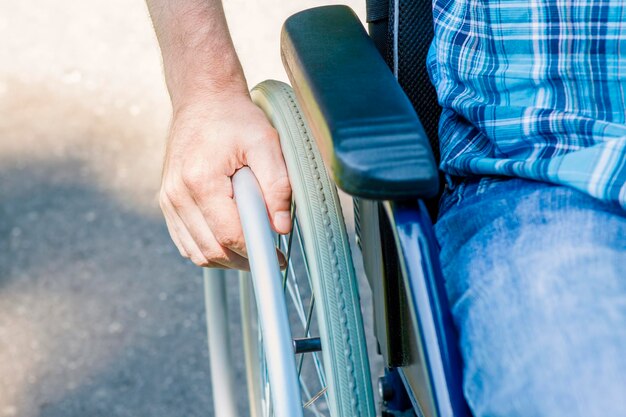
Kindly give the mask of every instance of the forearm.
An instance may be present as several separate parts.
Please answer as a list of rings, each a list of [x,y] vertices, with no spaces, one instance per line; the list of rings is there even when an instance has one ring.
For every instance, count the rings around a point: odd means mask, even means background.
[[[231,178],[238,169],[247,165],[255,173],[263,194],[274,230],[279,233],[288,233],[291,228],[291,191],[278,136],[265,115],[251,100],[243,73],[231,40],[220,0],[146,0],[161,47],[167,85],[172,101],[174,113],[165,155],[159,201],[171,236],[182,256],[190,258],[197,266],[244,269],[249,269],[243,235],[233,194]]]
[[[213,101],[221,96],[231,94],[248,94],[245,78],[231,40],[220,0],[146,0],[162,52],[165,76],[174,111],[184,107],[190,102]]]

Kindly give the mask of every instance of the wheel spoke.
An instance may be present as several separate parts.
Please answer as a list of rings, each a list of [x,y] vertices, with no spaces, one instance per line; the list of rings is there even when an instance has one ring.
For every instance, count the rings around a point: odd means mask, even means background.
[[[324,387],[323,389],[319,391],[316,395],[306,402],[303,406],[305,408],[307,408],[315,403],[315,401],[319,399],[320,397],[326,393],[327,389],[327,387]]]
[[[304,242],[300,230],[300,226],[297,217],[294,216],[292,236],[294,233],[297,235],[298,243],[301,249],[300,253],[302,256],[311,295],[311,299],[308,311],[306,315],[306,321],[304,337],[310,337],[310,332],[311,321],[314,309],[315,302],[315,298],[312,285],[312,280],[310,275],[310,271],[304,248]],[[314,352],[312,353],[312,357],[314,364],[321,386],[326,386],[325,373],[318,354]],[[301,316],[304,310],[301,299],[299,297],[296,303],[295,299],[294,302],[298,307]],[[303,365],[304,355],[301,355],[298,362],[298,373],[300,376]],[[292,281],[296,282],[295,274],[291,274],[290,273]],[[294,270],[292,266],[292,273]]]
[[[304,337],[309,337],[309,331],[311,320],[313,308],[314,308],[315,300],[314,296],[312,296],[311,301],[309,308],[307,320],[307,324],[304,333]],[[302,354],[299,359],[298,366],[298,376],[300,376],[303,364],[304,356],[304,354]]]
[[[312,317],[312,313],[314,309],[315,303],[315,298],[314,294],[312,294],[308,312],[307,311],[307,316],[306,325],[304,333],[304,337],[310,337],[309,331],[310,329],[311,321]]]
[[[308,385],[304,379],[301,376],[299,377],[301,388],[306,398],[311,398],[311,391]],[[312,411],[316,416],[320,417],[323,417],[323,415],[318,408],[317,405],[313,404],[313,407],[308,410]],[[309,408],[304,406],[303,404],[303,408]]]
[[[311,276],[307,256],[302,236],[300,230],[299,222],[296,216],[293,223],[293,231],[296,235],[301,249],[301,253],[303,258],[303,261],[310,287],[312,288],[311,281],[310,282]]]
[[[291,262],[291,253],[293,237],[293,230],[289,235],[289,239],[286,246],[287,248],[287,265],[285,271],[283,275],[283,292],[285,289],[287,278],[291,268],[292,271]],[[294,200],[291,207],[291,220],[292,226],[296,220],[296,204]],[[284,242],[285,239],[283,235],[278,235],[279,247],[280,250],[280,241]]]
[[[295,269],[291,257],[288,257],[287,269],[289,270],[289,274],[285,273],[283,284],[286,287],[295,306],[301,322],[301,324],[305,329],[308,319],[305,313],[301,293],[299,287],[297,278],[295,274]],[[291,247],[291,239],[293,236],[293,232],[290,236],[289,247]],[[313,291],[311,287],[310,293],[313,297]],[[283,235],[283,244],[286,239]]]
[[[304,337],[310,337],[310,332],[315,304],[315,300],[309,266],[297,216],[294,202],[291,210],[292,230],[288,237],[284,235],[277,235],[276,247],[280,250],[286,248],[287,265],[283,275],[283,288],[292,301],[299,320],[304,330]],[[317,352],[311,352],[312,359],[319,383],[322,389],[313,396],[307,383],[302,374],[302,370],[304,362],[304,353],[298,359],[298,377],[305,397],[310,399],[302,406],[311,411],[318,417],[323,417],[315,402],[323,396],[328,403],[325,373],[321,361]],[[295,234],[299,248],[299,254],[302,258],[306,280],[309,286],[310,300],[308,308],[305,314],[304,302],[296,274],[296,270],[293,257],[294,241]],[[272,416],[271,391],[266,364],[264,362],[263,372],[265,400],[263,409],[266,417]],[[261,337],[258,342],[261,343]]]
[[[317,353],[312,353],[313,359],[318,377],[322,386],[326,386],[325,375],[324,370],[321,364],[321,362]]]
[[[291,279],[287,281],[287,288],[290,296],[293,302],[301,322],[302,327],[304,328],[306,327],[307,319],[304,308],[300,291],[294,274],[292,274]]]

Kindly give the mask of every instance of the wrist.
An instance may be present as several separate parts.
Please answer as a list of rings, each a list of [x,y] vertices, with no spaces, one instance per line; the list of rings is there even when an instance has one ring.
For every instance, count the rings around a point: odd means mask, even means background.
[[[175,93],[170,93],[172,108],[174,115],[197,106],[201,106],[207,109],[225,102],[231,101],[235,98],[240,97],[249,99],[249,94],[245,80],[224,80],[207,82],[203,81],[193,82],[183,88],[177,89]]]
[[[234,86],[226,86],[216,89],[212,86],[209,88],[196,88],[188,94],[181,95],[181,99],[172,102],[172,115],[175,122],[184,124],[190,122],[191,124],[202,123],[213,123],[233,116],[246,107],[247,103],[252,104],[249,92],[246,87],[241,88]]]

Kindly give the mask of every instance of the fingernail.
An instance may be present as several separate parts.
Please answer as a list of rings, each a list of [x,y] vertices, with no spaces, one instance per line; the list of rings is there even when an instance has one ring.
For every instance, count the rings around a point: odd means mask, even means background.
[[[286,256],[285,255],[280,249],[276,248],[277,254],[278,259],[281,270],[283,270],[286,268],[287,264]]]
[[[276,227],[277,231],[282,233],[286,233],[290,230],[291,222],[291,217],[289,211],[279,211],[274,214],[274,226]]]

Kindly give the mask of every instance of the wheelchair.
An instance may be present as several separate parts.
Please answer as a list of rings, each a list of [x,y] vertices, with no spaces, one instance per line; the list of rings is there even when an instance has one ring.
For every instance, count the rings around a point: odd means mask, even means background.
[[[376,416],[389,416],[461,417],[470,415],[462,390],[462,365],[438,259],[438,250],[430,220],[441,185],[436,165],[438,108],[435,94],[426,74],[425,57],[433,33],[430,1],[373,0],[368,3],[369,36],[352,10],[345,6],[326,6],[299,12],[285,22],[281,37],[282,59],[292,87],[278,81],[265,81],[252,90],[253,101],[265,112],[279,134],[293,192],[292,231],[288,236],[275,236],[270,229],[266,209],[253,173],[247,167],[234,174],[233,185],[250,259],[251,273],[240,273],[240,303],[247,388],[236,387],[232,366],[226,287],[226,271],[205,270],[205,295],[215,413],[219,416],[237,416],[241,392],[247,390],[250,416]],[[374,331],[386,371],[378,383],[380,401],[378,408],[372,385],[361,308],[349,241],[336,187],[354,197],[356,239],[363,258],[365,274],[373,295]],[[281,272],[276,255],[276,246],[287,255],[287,267]]]

